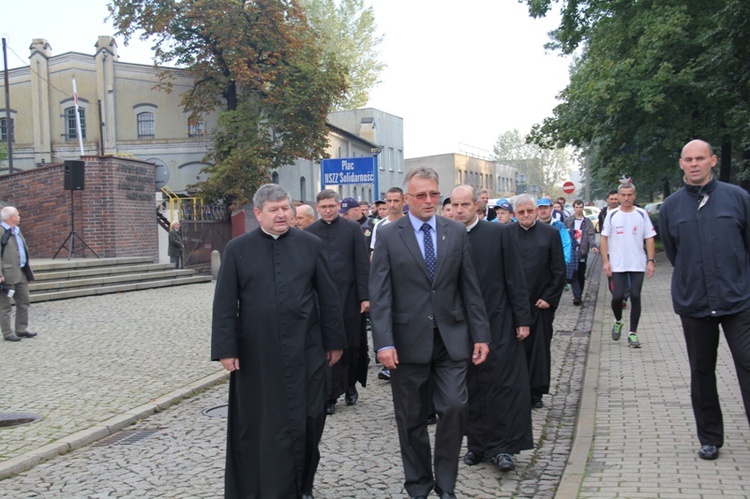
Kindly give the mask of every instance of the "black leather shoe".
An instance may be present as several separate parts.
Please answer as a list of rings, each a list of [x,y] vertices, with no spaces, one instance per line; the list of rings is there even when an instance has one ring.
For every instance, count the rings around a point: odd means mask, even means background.
[[[410,499],[426,499],[426,496],[410,496]]]
[[[536,409],[540,409],[544,407],[544,404],[541,398],[532,398],[531,404],[532,408]]]
[[[333,402],[329,402],[326,407],[326,414],[328,415],[332,415],[335,413],[336,407],[336,403],[334,400]]]
[[[350,386],[347,390],[345,397],[345,401],[347,406],[352,406],[356,404],[358,400],[358,393],[355,386]]]
[[[440,498],[443,499],[456,499],[456,498],[455,494],[446,492],[442,492],[440,495]]]
[[[27,338],[32,338],[37,336],[37,334],[36,332],[27,331],[25,332],[16,333],[18,337]]]
[[[464,463],[468,465],[469,466],[473,466],[478,464],[482,462],[483,458],[476,453],[472,451],[468,451],[465,455],[463,459]]]
[[[495,461],[496,465],[498,466],[501,471],[510,471],[515,470],[515,464],[512,454],[502,453],[496,456]]]
[[[15,334],[13,333],[12,333],[9,335],[4,337],[5,342],[6,341],[10,341],[15,342],[21,341],[21,338]]]
[[[312,493],[302,493],[301,498],[302,499],[314,499]]]
[[[716,460],[719,454],[719,450],[717,446],[711,445],[702,445],[699,450],[698,454],[701,459],[708,460]]]
[[[390,381],[390,371],[386,368],[384,366],[378,374],[378,379],[386,381]]]

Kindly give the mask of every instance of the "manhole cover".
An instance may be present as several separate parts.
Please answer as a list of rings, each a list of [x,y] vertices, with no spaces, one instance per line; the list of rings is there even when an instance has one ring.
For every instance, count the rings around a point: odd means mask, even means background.
[[[34,422],[40,419],[40,416],[32,413],[0,413],[0,428],[5,427],[10,427],[17,426]]]
[[[203,412],[204,415],[210,417],[224,417],[224,418],[228,417],[228,404],[216,406],[205,410]]]

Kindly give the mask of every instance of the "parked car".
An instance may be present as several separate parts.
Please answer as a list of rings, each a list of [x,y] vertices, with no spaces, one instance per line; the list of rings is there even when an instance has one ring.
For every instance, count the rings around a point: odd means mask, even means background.
[[[596,232],[599,232],[599,221],[598,217],[600,212],[600,209],[594,206],[584,206],[584,216],[589,219],[590,219],[594,227]]]
[[[644,209],[650,214],[648,215],[658,215],[662,204],[662,202],[659,202],[655,203],[650,203],[646,205],[645,205]]]

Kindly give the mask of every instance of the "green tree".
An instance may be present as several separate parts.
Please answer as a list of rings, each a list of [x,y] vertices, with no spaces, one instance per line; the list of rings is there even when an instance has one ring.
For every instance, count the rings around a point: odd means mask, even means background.
[[[347,92],[334,103],[335,110],[355,109],[367,104],[370,90],[379,83],[379,77],[386,66],[379,59],[378,48],[384,38],[377,31],[373,7],[364,8],[364,0],[300,0],[311,24],[322,37],[322,42],[326,51],[335,55],[340,64],[344,65],[347,83]]]
[[[325,51],[316,31],[311,29],[303,10],[296,0],[112,0],[108,7],[117,33],[127,40],[137,32],[143,40],[153,39],[155,65],[175,64],[190,71],[194,76],[193,88],[182,95],[182,102],[194,121],[215,110],[221,110],[217,128],[212,135],[213,144],[206,159],[208,179],[195,185],[210,199],[223,199],[236,206],[246,203],[259,185],[269,180],[268,171],[292,162],[296,158],[316,159],[324,155],[327,144],[326,117],[332,106],[346,91],[345,70],[333,53]],[[169,72],[163,72],[163,89],[170,90]]]
[[[532,128],[531,141],[546,147],[568,144],[580,146],[589,144],[597,156],[590,158],[591,173],[611,183],[623,175],[633,177],[640,191],[659,192],[679,184],[681,174],[676,165],[682,144],[695,137],[707,139],[722,149],[722,174],[729,180],[730,160],[746,150],[749,130],[747,64],[750,60],[748,49],[748,5],[738,0],[647,0],[639,2],[592,0],[563,0],[561,25],[552,34],[551,46],[566,54],[577,53],[577,59],[572,67],[570,84],[560,95],[562,103],[555,108],[553,115]],[[531,16],[545,15],[552,6],[551,0],[527,0]]]
[[[493,159],[498,162],[515,166],[521,174],[526,175],[527,186],[538,186],[539,194],[547,194],[558,196],[562,194],[561,186],[564,179],[567,178],[572,168],[573,157],[570,151],[565,148],[545,149],[535,144],[528,143],[525,137],[521,135],[518,128],[500,133],[493,148]]]

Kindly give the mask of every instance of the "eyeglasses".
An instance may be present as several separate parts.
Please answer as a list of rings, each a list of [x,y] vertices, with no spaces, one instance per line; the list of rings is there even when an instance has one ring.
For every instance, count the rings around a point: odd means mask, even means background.
[[[428,193],[423,193],[425,192],[415,194],[407,193],[407,195],[411,196],[417,199],[418,201],[423,202],[427,199],[428,195],[431,199],[439,199],[440,197],[440,192],[433,191]]]
[[[518,215],[533,214],[535,213],[535,210],[531,209],[529,210],[516,210],[516,212],[514,212]]]

